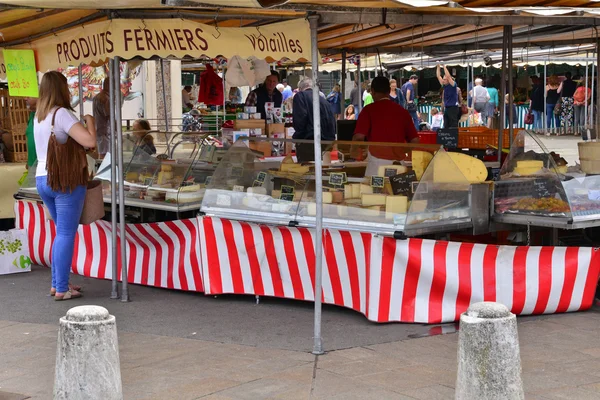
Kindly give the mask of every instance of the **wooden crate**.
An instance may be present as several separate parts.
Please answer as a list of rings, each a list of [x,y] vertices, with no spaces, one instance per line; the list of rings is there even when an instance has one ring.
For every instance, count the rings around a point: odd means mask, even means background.
[[[7,90],[0,90],[0,126],[2,130],[11,134],[12,138],[12,148],[7,152],[6,157],[7,161],[12,162],[27,162],[27,147],[26,130],[30,112],[27,108],[26,99],[21,97],[10,97]]]
[[[481,149],[486,149],[488,145],[498,147],[498,132],[487,128],[479,127],[464,129],[459,129],[458,148]]]

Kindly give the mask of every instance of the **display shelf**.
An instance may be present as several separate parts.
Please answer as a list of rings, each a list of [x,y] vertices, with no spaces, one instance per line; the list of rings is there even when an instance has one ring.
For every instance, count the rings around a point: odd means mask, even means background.
[[[349,142],[322,142],[323,152],[337,152],[340,160],[323,169],[323,227],[351,230],[388,235],[403,234],[410,236],[467,229],[472,226],[470,184],[449,155],[437,145]],[[228,151],[219,164],[207,189],[200,210],[207,215],[238,220],[283,225],[312,227],[316,226],[315,179],[313,162],[295,163],[292,157],[272,159],[252,150],[252,143],[265,142],[273,147],[282,145],[280,139],[252,138],[244,138],[237,141]],[[289,140],[291,147],[313,145],[310,141]]]
[[[579,229],[600,226],[600,175],[587,175],[580,170],[579,163],[570,166],[563,157],[554,152],[550,152],[535,133],[523,130],[516,137],[509,155],[500,171],[500,180],[495,183],[493,201],[493,221],[506,224],[539,226],[563,229]],[[561,153],[578,154],[576,149],[562,148]],[[576,147],[578,142],[572,141],[572,145]],[[570,141],[565,141],[565,145],[569,145]]]

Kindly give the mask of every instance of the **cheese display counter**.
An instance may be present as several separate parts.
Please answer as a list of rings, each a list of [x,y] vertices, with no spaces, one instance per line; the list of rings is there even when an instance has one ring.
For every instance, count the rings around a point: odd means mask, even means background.
[[[460,154],[448,153],[436,145],[393,144],[392,143],[338,142],[323,142],[324,155],[323,178],[323,227],[401,236],[417,236],[422,234],[464,230],[472,227],[472,186],[456,161],[472,168],[466,161],[471,158]],[[261,138],[241,138],[229,149],[218,166],[204,196],[201,211],[210,216],[254,222],[294,226],[314,227],[316,212],[314,162],[299,163],[292,157],[263,157],[263,152],[252,150],[256,142],[269,143],[274,151],[286,141]],[[480,162],[477,174],[487,177],[485,166]],[[301,146],[312,142],[293,140],[286,144]],[[489,188],[485,184],[486,196],[482,203],[487,205]]]
[[[124,138],[124,167],[125,201],[127,217],[132,222],[140,222],[179,219],[181,213],[188,212],[192,214],[199,210],[206,185],[210,180],[216,165],[224,151],[217,147],[217,143],[210,135],[200,132],[192,133],[170,132],[149,132],[142,138],[135,140],[135,136],[127,134]],[[95,178],[103,181],[103,195],[105,204],[111,204],[111,176],[110,172],[111,158],[108,154],[97,170]],[[35,180],[32,178],[27,180],[19,190],[16,197],[21,199],[40,200],[35,187]],[[110,212],[109,205],[106,212]]]
[[[535,134],[528,131],[521,131],[516,138],[510,153],[501,170],[500,176],[494,187],[494,210],[493,221],[500,223],[549,227],[563,229],[577,229],[600,226],[600,175],[583,172],[580,164],[571,160],[571,165],[559,154],[549,151]],[[577,149],[562,148],[561,152],[577,155]],[[577,144],[573,140],[573,147]]]

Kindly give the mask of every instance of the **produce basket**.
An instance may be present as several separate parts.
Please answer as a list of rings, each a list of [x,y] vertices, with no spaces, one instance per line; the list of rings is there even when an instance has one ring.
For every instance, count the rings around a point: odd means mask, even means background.
[[[475,128],[459,129],[458,146],[459,148],[480,149],[486,149],[488,145],[498,147],[498,132],[484,127],[473,127]]]

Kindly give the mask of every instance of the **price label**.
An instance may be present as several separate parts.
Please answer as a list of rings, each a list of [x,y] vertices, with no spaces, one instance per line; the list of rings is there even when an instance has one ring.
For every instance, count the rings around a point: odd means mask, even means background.
[[[371,186],[374,188],[384,188],[385,180],[386,179],[382,176],[371,176]]]
[[[345,181],[345,178],[347,181],[346,174],[347,173],[331,173],[329,176],[329,183],[332,185],[343,185]]]
[[[212,180],[212,176],[208,176],[207,178],[206,176],[205,184],[206,186],[210,185]]]
[[[443,129],[439,129],[437,133],[437,144],[441,144],[446,148],[458,148],[458,138],[459,134],[458,132],[458,128],[445,128]]]
[[[548,179],[536,179],[533,181],[534,195],[537,198],[547,198],[554,197],[557,191],[556,185],[552,180]]]
[[[294,194],[295,190],[295,189],[293,186],[283,185],[281,187],[281,194]]]
[[[416,187],[417,186],[413,184],[417,181],[416,173],[413,171],[411,171],[406,173],[394,175],[389,178],[392,189],[393,195],[402,195],[411,197]]]
[[[241,167],[232,167],[231,170],[230,176],[233,178],[242,177],[243,175],[244,169]]]
[[[146,178],[144,181],[144,185],[147,186],[152,186],[154,182],[154,178],[150,177],[152,178]]]
[[[267,174],[265,173],[267,172],[260,172],[257,176],[256,181],[264,183],[266,179]]]
[[[262,187],[264,183],[265,182],[263,182],[256,180],[253,183],[253,187]]]
[[[233,187],[233,191],[236,192],[244,192],[244,186],[238,185],[234,185]]]
[[[384,176],[389,178],[390,177],[395,176],[397,174],[397,170],[393,168],[386,168],[384,172]]]
[[[294,201],[294,193],[282,193],[280,196],[280,200],[287,201]]]

